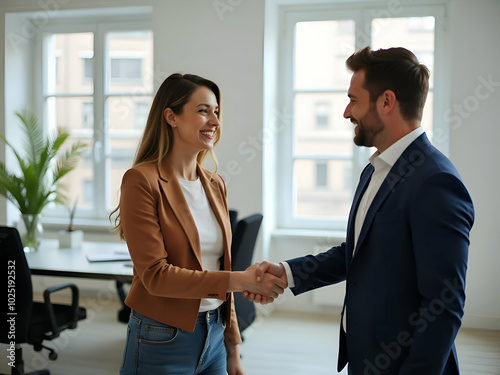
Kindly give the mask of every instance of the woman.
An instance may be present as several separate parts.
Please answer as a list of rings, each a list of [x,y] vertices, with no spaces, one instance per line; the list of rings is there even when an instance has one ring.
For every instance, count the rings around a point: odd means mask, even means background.
[[[285,282],[269,275],[257,284],[254,265],[243,272],[230,272],[230,255],[231,233],[226,197],[226,187],[221,177],[202,168],[201,164],[209,153],[216,162],[211,150],[220,138],[221,129],[219,120],[220,92],[215,83],[195,75],[173,74],[164,81],[155,96],[134,164],[123,176],[116,228],[122,238],[126,240],[134,265],[134,278],[125,303],[132,308],[120,374],[186,374],[243,375],[238,346],[241,341],[231,292],[247,290],[260,291],[274,299],[283,292]]]

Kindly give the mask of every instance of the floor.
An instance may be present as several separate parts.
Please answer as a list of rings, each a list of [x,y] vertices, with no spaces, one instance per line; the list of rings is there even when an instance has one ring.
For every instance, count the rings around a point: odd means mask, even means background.
[[[245,333],[245,340],[240,349],[245,370],[247,375],[310,375],[337,374],[336,369],[338,333],[338,321],[333,318],[322,315],[312,316],[280,312],[268,314],[264,312]],[[117,300],[106,298],[83,298],[88,311],[88,318],[80,323],[76,330],[66,332],[59,338],[48,345],[56,349],[59,355],[57,361],[48,361],[46,351],[34,352],[30,346],[23,345],[26,372],[36,369],[48,368],[52,375],[117,375],[120,364],[125,335],[126,325],[117,321],[116,314],[120,306]],[[500,331],[489,331],[462,329],[456,340],[462,375],[500,375]],[[6,363],[6,345],[0,344],[1,355],[0,362],[0,373],[9,374],[10,370]]]

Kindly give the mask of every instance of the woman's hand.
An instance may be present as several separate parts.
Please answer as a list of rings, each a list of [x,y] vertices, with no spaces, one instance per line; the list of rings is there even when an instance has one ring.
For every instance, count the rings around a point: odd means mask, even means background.
[[[284,290],[287,286],[287,282],[282,278],[276,276],[270,273],[261,273],[258,278],[257,273],[260,264],[256,263],[248,268],[244,271],[236,272],[231,272],[229,280],[228,292],[241,292],[246,291],[269,298],[274,299],[284,292]]]
[[[241,361],[239,350],[239,346],[237,345],[233,345],[235,346],[230,346],[226,347],[227,351],[227,371],[228,375],[245,375]]]
[[[257,266],[256,273],[257,281],[259,281],[267,274],[272,274],[277,277],[281,278],[288,286],[288,282],[284,266],[280,263],[272,263],[264,261]],[[260,294],[245,290],[242,295],[249,300],[264,305],[264,304],[273,303],[274,299]]]

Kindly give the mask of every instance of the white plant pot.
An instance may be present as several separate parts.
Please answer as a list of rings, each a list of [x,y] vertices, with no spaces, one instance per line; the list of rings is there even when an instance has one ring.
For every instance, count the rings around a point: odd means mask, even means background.
[[[65,230],[61,230],[58,235],[59,243],[59,247],[62,248],[74,248],[81,247],[83,240],[83,231],[81,230],[75,230],[70,232]]]

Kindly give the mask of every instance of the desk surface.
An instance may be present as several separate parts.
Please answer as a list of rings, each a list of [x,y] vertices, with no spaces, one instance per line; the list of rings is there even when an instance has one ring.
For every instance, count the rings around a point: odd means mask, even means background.
[[[127,281],[132,281],[133,270],[131,266],[127,266],[125,261],[88,262],[87,254],[100,254],[104,252],[112,254],[118,252],[128,251],[125,243],[93,242],[84,242],[81,248],[59,248],[58,240],[52,239],[44,239],[41,244],[37,252],[29,253],[25,254],[33,275],[76,277],[98,279],[107,279]]]

